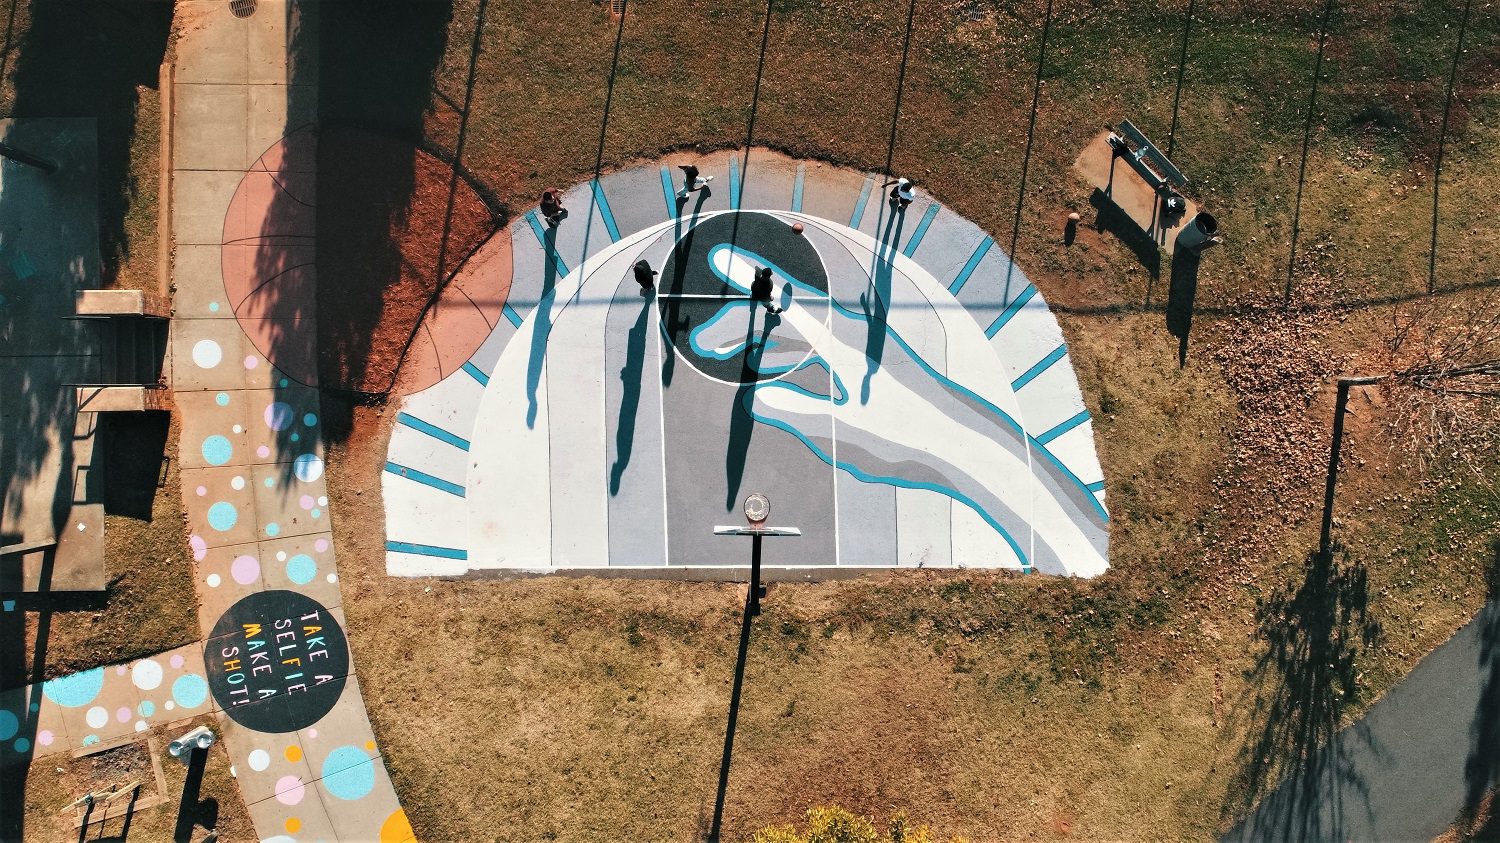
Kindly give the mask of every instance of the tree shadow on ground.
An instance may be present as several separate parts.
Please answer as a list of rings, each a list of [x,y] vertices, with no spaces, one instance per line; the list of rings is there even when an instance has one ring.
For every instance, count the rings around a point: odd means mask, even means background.
[[[1359,699],[1356,662],[1360,652],[1381,640],[1381,625],[1367,614],[1368,588],[1366,569],[1336,548],[1333,554],[1308,553],[1302,582],[1290,581],[1262,601],[1255,612],[1259,637],[1267,646],[1247,676],[1248,698],[1240,708],[1251,725],[1238,755],[1233,794],[1224,807],[1225,816],[1242,816],[1255,806],[1255,812],[1232,838],[1322,840],[1343,839],[1339,825],[1340,805],[1347,796],[1368,801],[1368,788],[1353,769],[1351,755],[1357,740],[1372,740],[1358,725],[1351,732],[1351,740],[1332,742],[1345,712]]]

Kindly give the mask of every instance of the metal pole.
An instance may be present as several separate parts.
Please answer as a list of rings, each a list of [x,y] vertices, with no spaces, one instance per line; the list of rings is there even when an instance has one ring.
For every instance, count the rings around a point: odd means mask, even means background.
[[[1319,556],[1321,561],[1326,562],[1330,560],[1333,511],[1345,415],[1350,387],[1370,385],[1378,382],[1380,377],[1359,377],[1357,378],[1341,378],[1337,383],[1337,390],[1329,467],[1327,475],[1319,545]]]
[[[760,614],[760,577],[762,536],[753,534],[751,580],[748,587],[742,623],[736,667],[722,757],[713,819],[710,831],[706,839],[707,843],[719,843],[720,839],[723,811],[726,796],[732,750],[753,617]]]

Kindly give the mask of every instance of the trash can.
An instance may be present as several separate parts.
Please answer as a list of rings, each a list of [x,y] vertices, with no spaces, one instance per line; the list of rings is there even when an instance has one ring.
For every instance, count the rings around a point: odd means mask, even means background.
[[[1222,238],[1217,236],[1217,221],[1211,214],[1205,211],[1200,211],[1184,226],[1177,236],[1176,245],[1180,248],[1186,248],[1198,253],[1222,243]]]

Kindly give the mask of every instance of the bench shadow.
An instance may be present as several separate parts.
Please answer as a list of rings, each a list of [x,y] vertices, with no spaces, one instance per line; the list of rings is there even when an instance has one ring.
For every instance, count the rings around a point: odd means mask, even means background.
[[[1161,267],[1161,250],[1151,237],[1104,191],[1096,188],[1090,196],[1089,203],[1096,211],[1095,229],[1100,232],[1107,232],[1117,238],[1146,270],[1151,284],[1159,279]],[[1148,307],[1150,293],[1148,286]]]

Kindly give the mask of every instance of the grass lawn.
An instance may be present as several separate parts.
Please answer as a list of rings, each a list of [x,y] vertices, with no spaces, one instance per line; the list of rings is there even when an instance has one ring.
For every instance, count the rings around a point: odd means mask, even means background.
[[[1070,164],[1100,126],[1128,117],[1164,144],[1171,122],[1182,4],[1059,2],[1051,32],[1016,256],[1058,313],[1089,406],[1110,495],[1113,570],[1089,583],[997,574],[894,573],[847,582],[773,587],[752,643],[727,813],[730,840],[833,802],[881,818],[904,809],[914,822],[973,838],[1211,838],[1276,783],[1281,766],[1361,711],[1483,602],[1500,503],[1459,466],[1417,477],[1387,435],[1378,403],[1358,398],[1340,497],[1341,562],[1327,581],[1309,579],[1331,412],[1331,378],[1375,365],[1395,307],[1426,292],[1435,134],[1461,6],[1425,0],[1336,12],[1331,21],[1303,194],[1295,310],[1281,311],[1320,3],[1202,4],[1191,42],[1174,156],[1228,237],[1203,260],[1186,366],[1164,324],[1168,267],[1149,268],[1110,234],[1093,231],[1087,188]],[[708,826],[743,592],[731,585],[556,578],[501,582],[400,581],[384,576],[378,479],[393,408],[362,407],[329,464],[345,608],[367,704],[402,799],[423,839],[682,840]],[[1009,244],[1044,7],[1039,2],[919,3],[892,167]],[[547,186],[572,184],[591,175],[616,25],[603,6],[486,4],[464,163],[518,214]],[[776,2],[754,142],[868,170],[885,164],[906,7],[867,0]],[[684,147],[719,148],[744,144],[764,7],[725,0],[678,4],[632,2],[602,159],[606,168]],[[1500,276],[1497,228],[1478,213],[1500,201],[1499,21],[1474,16],[1443,165],[1438,282],[1459,301],[1481,302]],[[426,129],[436,143],[453,143],[454,105],[463,103],[478,0],[458,0],[434,74],[438,95]],[[1308,643],[1297,613],[1356,606],[1347,623]],[[1297,659],[1330,647],[1349,658],[1347,671]],[[1085,214],[1078,242],[1061,243],[1067,211]]]

